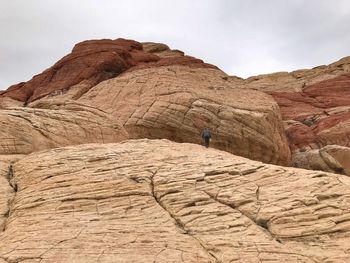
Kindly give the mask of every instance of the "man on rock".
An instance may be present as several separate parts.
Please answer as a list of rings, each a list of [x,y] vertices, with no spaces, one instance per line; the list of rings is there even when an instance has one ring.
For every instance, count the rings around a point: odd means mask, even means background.
[[[204,145],[207,149],[209,146],[209,144],[211,136],[210,132],[208,128],[204,128],[204,130],[202,132],[201,136],[203,140],[204,144]]]

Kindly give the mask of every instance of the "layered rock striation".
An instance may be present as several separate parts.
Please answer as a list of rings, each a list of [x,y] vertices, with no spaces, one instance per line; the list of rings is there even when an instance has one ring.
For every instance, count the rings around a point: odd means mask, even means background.
[[[200,60],[186,55],[182,52],[170,49],[165,44],[149,43],[142,44],[134,41],[119,39],[115,40],[96,40],[79,43],[73,48],[72,53],[63,58],[52,67],[27,82],[11,87],[0,95],[0,107],[11,110],[15,101],[21,101],[29,108],[45,110],[45,114],[55,114],[60,111],[65,112],[61,104],[79,104],[105,113],[111,121],[111,126],[119,125],[126,133],[126,138],[151,138],[158,139],[165,138],[179,142],[201,143],[200,133],[204,127],[209,127],[213,135],[212,146],[241,156],[274,164],[289,165],[291,161],[290,152],[283,129],[283,125],[277,103],[269,96],[259,91],[241,89],[231,82],[226,74],[214,66],[207,64]],[[51,148],[69,144],[65,143],[42,147]],[[115,142],[121,141],[122,137],[112,136]],[[79,140],[83,142],[95,142],[92,140]],[[70,133],[67,137],[78,137]],[[39,117],[31,115],[30,119]],[[8,137],[12,138],[13,130]],[[111,138],[104,141],[111,142]],[[92,133],[96,133],[92,127]],[[106,131],[109,135],[112,131]]]
[[[285,130],[293,156],[293,164],[297,166],[303,164],[303,168],[320,166],[319,161],[315,162],[310,160],[321,160],[322,156],[318,154],[319,150],[328,145],[336,145],[349,148],[350,141],[350,58],[347,57],[327,66],[321,66],[307,70],[298,70],[290,73],[284,72],[262,75],[253,77],[243,80],[232,76],[231,79],[237,86],[263,91],[273,96],[281,110],[282,117],[285,123]],[[305,156],[309,156],[310,163],[300,161],[300,156]],[[326,170],[336,172],[332,167],[327,166]]]
[[[12,170],[13,178],[11,182],[18,189],[15,194],[10,190],[8,194],[12,200],[5,217],[3,231],[0,235],[0,258],[7,262],[165,262],[348,262],[350,256],[348,247],[349,233],[350,179],[346,176],[268,165],[232,155],[228,153],[191,144],[179,144],[164,140],[135,140],[117,144],[94,144],[66,147],[29,155],[14,163]]]
[[[235,154],[270,163],[288,165],[290,157],[277,104],[267,95],[258,91],[237,89],[225,79],[226,75],[217,69],[199,68],[191,68],[177,65],[158,68],[143,69],[124,73],[118,77],[101,83],[82,96],[78,101],[88,105],[98,105],[103,110],[116,117],[117,121],[123,125],[131,138],[166,138],[174,141],[183,142],[201,143],[200,132],[205,127],[209,127],[213,134],[212,146]]]
[[[37,151],[71,145],[86,143],[107,143],[125,140],[129,137],[124,128],[117,124],[111,116],[99,110],[83,105],[75,103],[65,103],[63,104],[51,104],[45,109],[17,107],[4,110],[0,110],[0,123],[1,127],[0,134],[0,154],[27,154]]]
[[[349,60],[345,59],[331,65],[308,70],[259,76],[245,80],[231,77],[214,66],[158,43],[139,43],[130,39],[84,41],[76,45],[71,53],[31,80],[11,87],[0,95],[0,263],[23,262],[230,262],[349,262],[350,212],[350,178],[344,175],[279,166],[269,164],[290,165],[292,160],[294,165],[314,170],[350,174],[348,135],[349,91]],[[200,132],[205,127],[209,127],[212,133],[211,148],[207,149],[201,146]]]
[[[49,95],[58,95],[66,93],[70,89],[74,88],[83,93],[100,82],[117,76],[127,70],[136,67],[157,67],[167,65],[179,64],[198,67],[215,67],[193,57],[185,56],[181,53],[173,52],[175,54],[180,54],[180,56],[161,57],[155,54],[159,54],[159,49],[155,48],[156,44],[151,45],[149,42],[145,52],[141,43],[132,40],[120,39],[113,40],[107,39],[102,40],[90,40],[79,43],[74,47],[71,53],[64,57],[47,70],[33,77],[30,81],[11,86],[8,90],[4,91],[0,95],[20,101],[26,104]],[[172,53],[170,49],[164,45],[161,51],[168,51],[168,53]]]

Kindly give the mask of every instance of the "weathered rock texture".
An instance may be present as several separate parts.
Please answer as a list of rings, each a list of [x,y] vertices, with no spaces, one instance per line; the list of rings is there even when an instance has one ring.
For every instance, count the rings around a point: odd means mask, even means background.
[[[123,128],[116,123],[109,115],[97,109],[74,103],[45,105],[49,109],[27,108],[20,107],[0,110],[0,154],[27,154],[36,151],[64,146],[91,142],[102,143],[115,142],[127,139],[127,135]]]
[[[245,80],[235,77],[231,77],[231,81],[240,82],[251,87],[259,90],[263,90],[267,92],[302,92],[308,86],[325,81],[336,78],[345,74],[350,73],[350,57],[345,57],[336,62],[329,65],[325,65],[316,67],[312,69],[302,69],[291,72],[279,72],[275,73],[256,76],[251,77]]]
[[[298,148],[312,144],[316,144],[319,146],[324,146],[330,144],[334,144],[336,139],[338,145],[349,146],[350,142],[349,138],[350,132],[350,74],[314,84],[305,88],[302,92],[296,93],[278,92],[280,93],[271,93],[279,104],[281,108],[282,115],[285,120],[294,120],[300,123],[298,126],[290,127],[292,132],[287,131],[292,142],[292,146],[297,146]],[[337,132],[339,136],[335,136]],[[305,135],[308,138],[305,140]]]
[[[286,131],[290,141],[291,149],[294,150],[304,147],[317,148],[331,144],[335,144],[343,146],[349,146],[350,127],[348,123],[350,119],[350,59],[347,57],[335,63],[325,66],[318,67],[310,70],[301,70],[289,73],[277,73],[258,76],[238,81],[242,87],[247,87],[262,90],[272,95],[279,105],[281,109],[282,117],[288,123]],[[336,130],[340,132],[335,136]]]
[[[214,68],[216,67],[202,62],[204,61],[187,56],[178,52],[172,52],[165,44],[160,51],[179,54],[175,56],[160,57],[156,55],[160,50],[153,47],[151,43],[147,44],[146,52],[144,51],[141,43],[135,41],[122,39],[111,40],[107,39],[104,40],[91,40],[78,43],[73,49],[71,53],[60,60],[54,65],[40,74],[33,77],[30,81],[11,86],[8,90],[0,93],[0,96],[9,97],[22,102],[26,104],[33,101],[48,95],[54,95],[63,94],[72,88],[78,89],[76,96],[86,91],[101,81],[115,77],[125,71],[134,67],[140,68],[155,67],[178,64],[196,67],[209,67]]]
[[[316,149],[300,152],[296,152],[293,156],[293,166],[307,169],[316,170],[321,170],[329,172],[345,174],[350,176],[350,148],[336,145],[329,145],[320,149]]]
[[[71,53],[47,70],[27,82],[13,86],[0,96],[0,263],[69,262],[315,262],[350,262],[350,178],[342,175],[269,165],[232,155],[228,152],[269,163],[287,165],[291,163],[289,146],[293,151],[293,162],[297,166],[349,174],[348,116],[350,107],[348,98],[349,70],[347,59],[326,67],[283,74],[275,74],[248,79],[231,78],[214,66],[158,43],[142,43],[121,39],[113,40],[87,41],[77,44]],[[166,140],[124,140],[146,138],[166,138],[174,141],[200,143],[200,131],[207,126],[213,132],[211,146],[227,152],[192,144],[170,142]],[[118,144],[107,143],[125,141]]]
[[[0,155],[0,232],[4,231],[6,222],[9,214],[10,207],[16,192],[17,188],[13,180],[13,170],[12,163],[19,160],[24,156],[20,155]]]
[[[257,76],[243,80],[232,76],[230,80],[240,87],[251,88],[264,91],[273,96],[279,105],[281,110],[282,117],[285,122],[286,132],[292,152],[298,155],[296,158],[307,155],[316,157],[318,149],[328,145],[337,145],[349,147],[350,143],[350,57],[346,57],[333,64],[318,67],[308,70],[298,70],[290,73],[284,72]],[[306,164],[303,160],[305,167],[319,166],[319,162]],[[317,160],[314,158],[307,158],[310,160]],[[350,159],[346,165],[350,166]],[[312,151],[306,154],[305,151]]]
[[[117,121],[123,125],[131,138],[165,138],[180,142],[188,142],[201,143],[200,133],[203,127],[209,127],[213,134],[212,146],[239,155],[266,162],[288,165],[290,156],[288,146],[283,132],[283,128],[277,105],[270,97],[260,91],[237,89],[226,80],[226,74],[216,69],[200,68],[193,68],[182,66],[167,66],[157,68],[141,69],[131,72],[127,72],[116,78],[102,82],[83,95],[78,101],[88,105],[94,105],[116,117]]]
[[[300,149],[302,151],[321,148],[328,145],[350,146],[350,74],[327,80],[305,87],[302,92],[295,93],[279,92],[271,93],[279,104],[281,108],[282,115],[286,122],[286,133],[290,143],[291,150],[299,154]],[[343,170],[350,165],[350,159],[344,162]],[[337,155],[336,159],[346,160],[346,156]],[[317,165],[311,160],[310,158],[310,167]],[[343,169],[336,169],[340,171]],[[347,151],[350,151],[349,147]]]
[[[55,149],[30,155],[13,164],[13,182],[18,188],[4,224],[4,230],[0,235],[0,258],[7,262],[232,262],[350,262],[349,242],[350,236],[350,178],[345,176],[269,165],[234,156],[224,152],[191,144],[179,144],[167,141],[140,140],[116,144],[94,144]],[[8,196],[13,195],[10,189]]]
[[[180,142],[201,143],[200,134],[204,127],[209,127],[213,135],[212,146],[235,154],[270,163],[287,165],[291,163],[290,152],[284,132],[278,105],[270,96],[258,91],[237,88],[221,70],[200,60],[186,55],[182,52],[170,49],[165,44],[149,43],[142,44],[134,41],[118,39],[114,40],[87,41],[77,44],[70,55],[63,58],[52,67],[28,82],[10,88],[1,95],[3,99],[8,97],[24,102],[29,107],[36,109],[59,103],[77,103],[106,112],[115,123],[125,129],[129,138],[164,138]],[[74,134],[68,134],[69,140],[76,140]],[[121,141],[119,139],[110,139],[103,142]],[[93,119],[93,116],[86,116],[88,121]],[[76,142],[70,142],[63,145],[76,144]],[[89,129],[95,135],[95,128]],[[44,148],[48,148],[43,142]]]

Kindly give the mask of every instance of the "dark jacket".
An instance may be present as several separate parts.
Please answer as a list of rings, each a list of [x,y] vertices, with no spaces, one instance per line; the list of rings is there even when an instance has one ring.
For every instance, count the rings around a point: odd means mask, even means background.
[[[209,129],[207,129],[207,128],[203,130],[201,136],[203,139],[206,138],[211,138],[211,135]]]

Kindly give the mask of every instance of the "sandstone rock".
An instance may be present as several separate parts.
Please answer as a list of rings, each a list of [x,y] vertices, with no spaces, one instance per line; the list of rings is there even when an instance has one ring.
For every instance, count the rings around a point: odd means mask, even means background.
[[[320,149],[320,154],[330,167],[332,167],[334,171],[339,172],[339,171],[344,173],[345,174],[350,176],[350,148],[348,147],[344,147],[336,145],[329,145]]]
[[[0,232],[4,231],[6,222],[9,215],[9,210],[15,194],[16,188],[12,181],[13,179],[13,172],[12,163],[19,160],[23,156],[19,155],[0,155]]]
[[[290,154],[284,134],[281,119],[277,105],[270,96],[258,91],[235,88],[232,83],[226,80],[227,75],[220,70],[209,68],[196,68],[178,65],[134,70],[124,73],[116,78],[105,81],[97,85],[82,96],[78,101],[81,103],[98,107],[114,116],[125,128],[131,138],[165,138],[180,142],[201,143],[200,133],[205,126],[209,127],[213,133],[212,146],[239,155],[269,163],[288,165],[290,161]]]
[[[92,87],[101,81],[115,76],[138,63],[160,60],[159,57],[142,51],[142,45],[135,41],[120,39],[116,40],[92,40],[79,43],[73,48],[72,53],[64,57],[53,66],[42,73],[36,76],[28,82],[13,86],[3,93],[3,96],[7,96],[21,101],[30,102],[47,95],[57,92],[66,92],[72,86],[79,84],[83,84]]]
[[[316,149],[298,152],[293,154],[293,166],[307,169],[316,170],[321,170],[329,172],[345,174],[350,176],[350,148],[336,145],[329,145],[320,149]]]
[[[191,144],[179,144],[163,140],[138,140],[115,144],[95,144],[66,147],[29,155],[13,164],[13,174],[18,190],[12,203],[5,230],[0,235],[0,257],[7,262],[25,261],[32,262],[208,262],[348,262],[350,258],[349,248],[350,216],[348,209],[350,204],[350,178],[340,175],[273,166],[234,156],[224,152]]]
[[[302,69],[291,72],[278,72],[270,74],[265,74],[251,77],[246,79],[243,83],[246,87],[265,91],[266,92],[283,92],[281,93],[290,92],[301,92],[308,86],[325,81],[333,79],[346,74],[350,73],[350,57],[345,57],[336,62],[329,65],[320,66],[310,69]]]
[[[311,144],[317,144],[323,146],[331,144],[335,144],[343,146],[350,146],[349,138],[350,130],[349,122],[350,120],[350,74],[348,74],[314,84],[303,88],[302,92],[269,92],[276,100],[281,108],[281,113],[284,120],[296,120],[308,126],[308,128],[302,125],[293,126],[291,130],[285,131],[292,137],[291,144],[292,150],[295,145],[303,146]],[[307,134],[307,139],[303,135]]]
[[[33,77],[30,81],[11,86],[7,91],[0,92],[0,97],[9,97],[16,100],[27,103],[31,102],[46,96],[54,96],[64,94],[74,86],[77,94],[82,94],[101,81],[112,78],[133,67],[138,68],[158,67],[168,65],[185,65],[193,67],[208,67],[215,68],[215,66],[204,63],[203,61],[189,56],[184,56],[183,52],[173,51],[163,44],[148,43],[142,44],[133,40],[119,39],[114,40],[104,39],[102,40],[90,40],[79,43],[73,48],[72,52],[63,58],[50,68],[38,75]]]
[[[77,101],[81,104],[89,105],[111,114],[118,124],[126,129],[129,138],[165,138],[181,142],[190,142],[201,143],[200,132],[207,125],[215,134],[212,146],[224,150],[253,159],[275,164],[290,165],[290,152],[288,148],[278,107],[271,97],[257,91],[238,89],[235,82],[228,79],[227,75],[214,66],[170,48],[163,44],[149,42],[145,43],[122,39],[116,40],[94,40],[81,42],[73,48],[72,53],[58,61],[55,65],[26,83],[21,83],[3,92],[0,98],[13,98],[32,108],[40,108],[44,105]],[[45,150],[49,142],[44,138],[42,144]],[[42,148],[34,147],[31,151]],[[73,144],[67,142],[62,145]]]
[[[282,114],[285,119],[297,119],[301,117],[313,115],[323,115],[325,110],[336,107],[350,106],[350,91],[349,87],[350,83],[350,74],[339,76],[339,77],[323,81],[303,88],[302,92],[269,92],[277,101],[281,107]],[[282,83],[280,87],[284,87]]]
[[[314,167],[329,167],[326,165],[320,165],[323,161],[318,151],[313,149],[318,149],[327,145],[337,145],[349,147],[350,121],[350,57],[346,57],[332,64],[325,66],[321,66],[308,70],[298,70],[290,73],[284,72],[255,76],[244,80],[240,80],[234,77],[229,78],[233,82],[239,87],[260,90],[272,95],[280,107],[281,111],[282,117],[286,124],[286,133],[292,153],[295,164],[299,166],[303,164],[303,168]],[[306,160],[314,160],[309,165]],[[303,160],[301,156],[309,156]],[[305,153],[306,150],[311,150],[310,153]],[[327,172],[330,169],[325,168]]]
[[[154,53],[159,53],[170,50],[170,48],[166,45],[162,43],[147,42],[143,42],[145,43],[142,43],[143,49],[145,52]]]
[[[350,208],[350,178],[341,175],[268,165],[232,155],[228,152],[269,163],[290,165],[290,153],[284,130],[293,154],[294,165],[312,169],[350,174],[349,152],[350,124],[350,61],[348,57],[330,65],[289,73],[283,72],[243,79],[229,76],[214,66],[158,43],[139,43],[130,39],[84,41],[76,45],[70,54],[30,81],[12,86],[0,95],[0,262],[201,262],[349,262]],[[163,140],[132,140],[117,144],[108,143],[141,138],[165,138],[179,142],[201,143],[200,132],[206,126],[210,128],[213,136],[211,146],[227,152],[185,143],[180,144]],[[62,148],[58,147],[92,142],[99,143]]]
[[[7,109],[13,107],[19,107],[23,106],[23,102],[22,102],[15,100],[12,99],[8,97],[0,97],[0,110],[3,109]]]
[[[8,180],[9,172],[9,163],[2,160],[0,160],[0,231],[3,231],[8,214],[11,201],[14,196],[14,191],[10,185]]]
[[[145,42],[146,43],[142,43],[143,49],[147,52],[155,54],[160,57],[162,58],[173,57],[182,57],[185,55],[184,52],[183,52],[179,50],[172,50],[166,45],[161,43]]]
[[[13,108],[6,110],[0,110],[0,122],[1,126],[0,135],[0,154],[27,154],[36,151],[69,145],[93,142],[107,143],[112,142],[116,142],[127,139],[127,135],[123,128],[118,125],[109,115],[97,109],[74,103],[68,103],[63,105],[57,104],[42,104],[41,107],[46,107],[46,109],[18,108]]]

